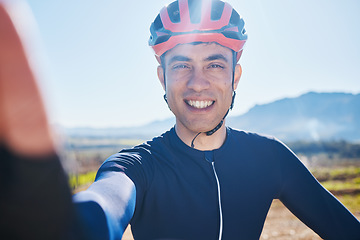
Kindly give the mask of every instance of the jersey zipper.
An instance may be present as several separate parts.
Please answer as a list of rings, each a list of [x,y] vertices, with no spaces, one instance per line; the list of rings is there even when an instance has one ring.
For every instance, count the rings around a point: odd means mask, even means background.
[[[222,239],[223,223],[222,206],[221,202],[221,198],[220,185],[218,177],[215,169],[214,162],[214,161],[211,162],[212,166],[213,172],[215,176],[217,184],[218,199],[219,211],[220,217],[220,221],[219,238],[217,239],[221,240]]]

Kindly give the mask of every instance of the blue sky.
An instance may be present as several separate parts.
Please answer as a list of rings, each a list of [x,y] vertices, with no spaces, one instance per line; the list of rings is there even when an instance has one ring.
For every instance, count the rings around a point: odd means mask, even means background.
[[[149,36],[149,26],[161,8],[169,2],[163,0],[141,1],[107,0],[102,1],[88,0],[55,0],[51,1],[27,0],[36,21],[40,40],[40,50],[36,47],[41,74],[41,79],[44,84],[45,94],[52,122],[68,127],[82,126],[103,127],[133,126],[167,118],[173,116],[162,99],[163,91],[156,75],[157,63],[147,43]],[[234,109],[229,115],[237,115],[245,112],[256,104],[263,104],[285,97],[296,97],[308,91],[331,92],[341,92],[360,93],[360,2],[356,0],[304,0],[300,1],[280,0],[236,0],[228,2],[242,15],[249,38],[240,62],[243,68],[243,74],[239,85]]]

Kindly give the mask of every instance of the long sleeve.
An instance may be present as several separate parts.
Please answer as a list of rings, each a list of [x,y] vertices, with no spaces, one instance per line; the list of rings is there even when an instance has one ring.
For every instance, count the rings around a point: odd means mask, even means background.
[[[101,173],[93,184],[86,190],[75,195],[73,199],[75,204],[78,220],[84,233],[88,239],[99,239],[103,240],[108,239],[113,240],[122,238],[122,236],[134,213],[136,198],[136,191],[134,183],[122,172],[108,171]]]
[[[17,154],[9,150],[6,146],[0,145],[0,187],[1,191],[0,198],[0,239],[62,239],[82,239],[76,228],[72,229],[74,224],[73,213],[73,208],[71,200],[71,193],[66,176],[63,170],[58,157],[55,153],[52,154],[34,157]]]
[[[360,223],[339,201],[318,182],[294,154],[285,148],[285,151],[281,150],[282,165],[282,189],[279,198],[289,210],[293,213],[303,222],[312,229],[324,239],[349,240],[356,239],[360,239]]]

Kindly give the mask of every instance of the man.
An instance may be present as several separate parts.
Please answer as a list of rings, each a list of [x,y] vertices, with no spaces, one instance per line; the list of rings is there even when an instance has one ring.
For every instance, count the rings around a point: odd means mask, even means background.
[[[0,169],[1,187],[5,194],[0,195],[0,239],[120,239],[129,222],[135,239],[259,239],[266,215],[273,199],[278,198],[299,218],[325,239],[360,239],[360,223],[339,202],[318,183],[289,149],[275,139],[227,128],[224,123],[228,111],[232,106],[236,88],[241,75],[241,67],[237,64],[247,37],[244,28],[244,22],[231,6],[218,0],[210,1],[179,0],[162,9],[152,25],[150,43],[159,62],[158,75],[165,92],[165,99],[176,118],[176,124],[174,128],[153,140],[130,149],[126,149],[108,159],[99,170],[96,180],[89,189],[76,195],[74,199],[77,216],[76,223],[71,209],[69,192],[48,130],[46,117],[30,66],[20,40],[5,8],[0,3],[0,32],[9,37],[0,39],[0,88],[2,100],[0,106],[0,154],[3,161]]]
[[[238,62],[247,38],[243,20],[229,4],[216,0],[212,1],[178,0],[163,8],[152,24],[149,45],[154,49],[157,60],[160,64],[157,70],[158,77],[165,91],[164,98],[176,118],[176,124],[174,128],[153,140],[111,156],[100,168],[95,181],[89,189],[75,196],[80,216],[91,215],[82,220],[87,229],[92,230],[92,236],[105,236],[111,239],[120,239],[125,228],[130,222],[134,239],[259,239],[266,216],[273,199],[278,198],[300,219],[324,239],[360,239],[360,223],[346,208],[321,186],[290,150],[280,142],[274,139],[247,132],[235,130],[225,126],[225,118],[234,101],[235,93],[242,71]]]

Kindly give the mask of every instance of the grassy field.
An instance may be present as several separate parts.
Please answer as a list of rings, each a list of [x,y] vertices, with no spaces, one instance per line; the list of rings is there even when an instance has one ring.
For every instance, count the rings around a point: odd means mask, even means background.
[[[348,166],[346,167],[342,167],[322,168],[314,169],[312,172],[316,178],[320,181],[323,186],[337,197],[349,210],[355,214],[360,214],[360,167]]]
[[[69,183],[70,187],[73,191],[73,193],[86,189],[92,182],[94,182],[97,171],[92,171],[82,174],[70,174],[69,177]]]

